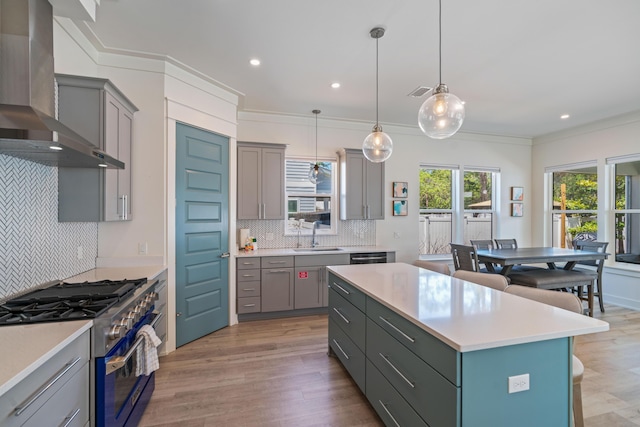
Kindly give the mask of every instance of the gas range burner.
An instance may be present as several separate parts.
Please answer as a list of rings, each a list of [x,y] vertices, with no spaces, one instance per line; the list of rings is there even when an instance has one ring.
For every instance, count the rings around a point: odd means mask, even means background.
[[[122,300],[128,299],[136,288],[147,282],[146,278],[132,280],[72,283],[60,282],[48,287],[32,291],[4,302],[0,306],[0,326],[7,325],[72,320],[92,319],[97,317],[110,307]]]

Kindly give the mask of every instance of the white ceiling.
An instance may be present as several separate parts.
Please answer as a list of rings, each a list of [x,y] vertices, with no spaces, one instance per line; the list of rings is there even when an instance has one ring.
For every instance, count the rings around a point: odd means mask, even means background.
[[[387,32],[379,41],[379,117],[381,124],[403,124],[417,127],[417,110],[425,98],[411,98],[406,95],[419,86],[434,86],[438,81],[438,0],[102,0],[94,23],[87,23],[83,31],[92,31],[104,48],[167,55],[231,88],[241,96],[241,110],[312,116],[311,109],[320,108],[322,116],[375,123],[375,100],[376,41],[368,33],[373,27],[382,26]],[[460,131],[533,137],[640,109],[640,0],[442,0],[442,80],[454,94],[466,101],[466,119]],[[248,59],[256,57],[263,62],[259,68],[250,67]],[[343,86],[336,91],[329,86],[336,80]],[[561,114],[571,114],[570,120],[559,120]]]

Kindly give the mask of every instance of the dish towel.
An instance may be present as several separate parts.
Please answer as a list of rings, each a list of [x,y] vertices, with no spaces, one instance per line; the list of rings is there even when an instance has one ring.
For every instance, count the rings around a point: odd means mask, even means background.
[[[136,357],[136,376],[146,375],[147,376],[159,368],[158,356],[156,347],[160,345],[162,342],[157,336],[154,329],[149,325],[143,325],[137,333],[136,337],[143,337],[143,342],[138,346]]]

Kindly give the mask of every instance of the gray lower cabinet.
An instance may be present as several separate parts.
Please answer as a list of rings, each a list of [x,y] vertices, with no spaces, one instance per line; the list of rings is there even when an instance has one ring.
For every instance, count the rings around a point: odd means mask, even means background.
[[[325,268],[321,266],[310,266],[308,267],[299,267],[295,268],[295,272],[294,309],[299,309],[321,307],[323,303],[323,292],[322,285],[324,281],[322,278]]]
[[[286,311],[294,309],[294,268],[275,268],[273,269],[263,269],[261,272],[261,312]]]
[[[89,424],[89,331],[86,331],[54,356],[7,392],[0,401],[0,424],[4,427],[31,427],[54,426],[81,427]]]
[[[59,221],[76,221],[87,222],[132,220],[132,165],[131,150],[133,135],[133,117],[137,109],[109,80],[82,76],[56,75],[58,86],[58,99],[59,121],[73,129],[99,149],[125,163],[125,168],[121,170],[113,169],[58,168],[59,186]]]

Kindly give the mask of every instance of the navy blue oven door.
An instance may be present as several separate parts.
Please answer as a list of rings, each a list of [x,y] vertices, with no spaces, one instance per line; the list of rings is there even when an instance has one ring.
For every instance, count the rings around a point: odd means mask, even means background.
[[[154,372],[148,376],[136,376],[137,363],[136,350],[131,354],[118,369],[110,367],[109,362],[126,354],[136,342],[136,334],[140,327],[146,324],[151,324],[157,315],[149,311],[135,326],[126,336],[103,357],[96,358],[96,367],[95,371],[96,379],[96,400],[95,404],[96,412],[96,427],[114,427],[137,426],[152,394],[155,384]]]

